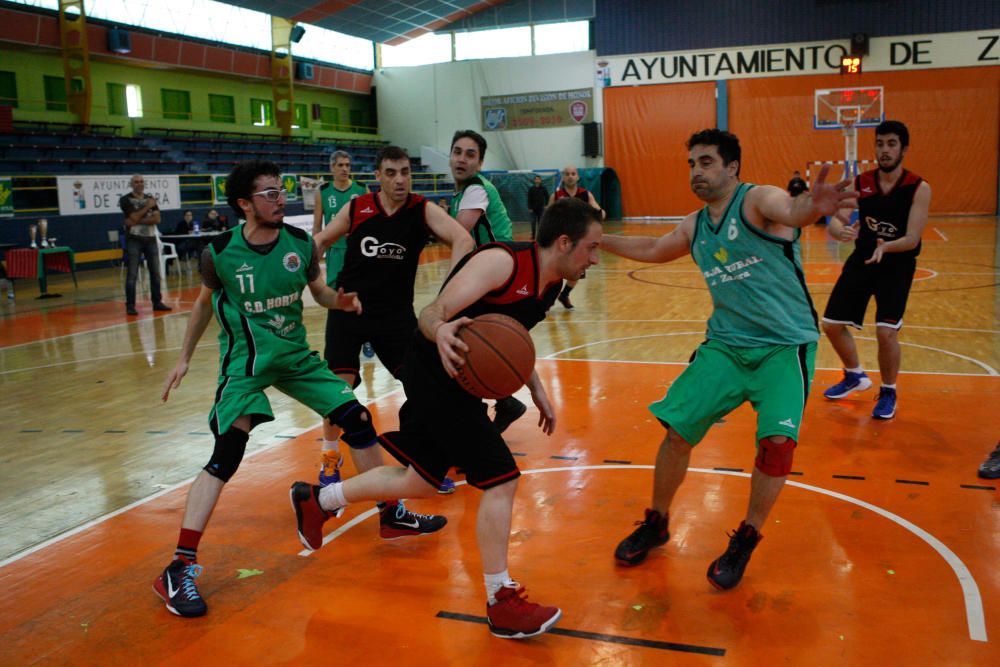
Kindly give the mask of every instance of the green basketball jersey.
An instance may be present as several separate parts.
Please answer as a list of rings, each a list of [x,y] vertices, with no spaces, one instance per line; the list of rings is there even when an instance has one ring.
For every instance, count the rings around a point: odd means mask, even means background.
[[[332,182],[325,183],[320,190],[322,206],[322,223],[325,228],[340,210],[354,198],[367,194],[367,188],[352,180],[351,185],[345,190],[338,190]],[[327,284],[331,286],[336,286],[336,282],[343,265],[347,244],[346,235],[336,241],[327,251],[326,260]]]
[[[479,173],[471,179],[451,198],[450,215],[456,219],[463,199],[470,186],[480,186],[485,190],[487,197],[487,204],[484,212],[471,231],[477,247],[495,241],[512,241],[512,224],[499,193],[494,185]]]
[[[721,341],[735,347],[802,344],[817,341],[819,336],[816,314],[807,289],[801,264],[799,242],[800,230],[795,229],[795,239],[791,241],[770,235],[750,224],[743,215],[743,199],[753,185],[744,183],[739,185],[723,216],[717,224],[712,222],[707,206],[698,212],[691,248],[692,256],[704,276],[713,300],[714,310],[708,322],[707,339]]]
[[[253,376],[262,374],[275,366],[293,361],[309,351],[302,319],[301,293],[308,283],[307,272],[314,246],[312,239],[303,231],[284,224],[279,232],[277,244],[266,254],[261,254],[247,246],[240,226],[217,237],[210,245],[216,273],[224,287],[213,292],[213,308],[219,324],[220,376]]]

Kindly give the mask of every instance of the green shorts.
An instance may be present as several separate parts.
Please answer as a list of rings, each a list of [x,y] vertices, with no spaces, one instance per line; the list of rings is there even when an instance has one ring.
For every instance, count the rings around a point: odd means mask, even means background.
[[[712,425],[746,401],[750,401],[757,414],[757,441],[772,436],[785,436],[798,441],[798,434],[814,371],[817,343],[738,348],[710,339],[699,347],[692,362],[671,386],[663,399],[651,405],[650,410],[661,422],[673,429],[689,444],[694,445],[701,441]]]
[[[315,352],[309,352],[290,363],[281,358],[282,366],[265,369],[256,376],[220,376],[215,401],[209,416],[209,422],[213,432],[217,436],[226,432],[239,417],[246,415],[251,416],[251,428],[274,419],[270,404],[264,392],[267,387],[272,386],[313,410],[323,418],[340,406],[356,399],[351,387],[328,369],[326,362]]]

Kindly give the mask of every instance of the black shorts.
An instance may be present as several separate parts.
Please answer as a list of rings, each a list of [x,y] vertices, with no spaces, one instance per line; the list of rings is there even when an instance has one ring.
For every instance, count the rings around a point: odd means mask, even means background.
[[[385,449],[404,465],[412,466],[419,475],[434,487],[438,487],[452,466],[462,468],[469,485],[485,490],[520,477],[520,472],[508,447],[489,419],[486,405],[482,400],[467,393],[454,381],[441,374],[429,371],[409,356],[403,378],[407,399],[400,411],[400,430],[383,433],[379,439]]]
[[[903,317],[916,267],[916,257],[893,257],[887,253],[881,263],[866,265],[863,260],[853,255],[846,262],[828,301],[823,317],[823,322],[846,324],[861,329],[869,300],[874,295],[876,303],[876,325],[899,329],[902,325]]]
[[[400,379],[400,372],[418,320],[411,309],[393,318],[374,318],[338,310],[328,310],[324,357],[331,371],[338,374],[351,372],[358,378],[360,369],[359,356],[364,342],[370,342],[379,359],[395,378]]]

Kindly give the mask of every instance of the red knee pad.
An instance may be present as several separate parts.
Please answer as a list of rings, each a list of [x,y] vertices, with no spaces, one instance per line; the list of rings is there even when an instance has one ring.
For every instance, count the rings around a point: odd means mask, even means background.
[[[797,442],[789,437],[781,444],[776,444],[769,438],[765,438],[759,441],[757,456],[755,462],[756,468],[766,475],[773,477],[782,477],[788,475],[791,470],[794,453]]]

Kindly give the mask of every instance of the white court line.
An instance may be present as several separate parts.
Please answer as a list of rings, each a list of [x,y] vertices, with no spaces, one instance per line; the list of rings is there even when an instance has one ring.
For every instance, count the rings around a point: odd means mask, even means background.
[[[34,553],[82,532],[130,510],[148,503],[191,483],[197,478],[194,476],[116,510],[96,518],[0,561],[0,569]],[[304,433],[317,427],[313,427],[282,429],[282,434],[273,436],[277,441],[245,455],[243,460],[245,461],[280,445],[285,444]],[[367,405],[388,397],[402,390],[398,388],[382,395],[368,399],[358,398],[360,403]],[[287,434],[293,435],[290,439]]]
[[[946,350],[940,348],[902,341],[898,341],[899,345],[934,351],[947,355],[956,357],[962,359],[979,366],[985,370],[988,375],[995,376],[1000,375],[997,370],[985,363],[975,358]],[[864,340],[877,342],[877,338],[854,336],[858,340]]]
[[[933,231],[938,234],[939,237],[944,241],[949,241],[949,239],[939,228],[935,227],[932,227]]]
[[[568,317],[560,320],[548,319],[544,320],[538,324],[560,325],[565,324],[629,324],[656,323],[660,324],[683,323],[696,323],[703,324],[707,323],[707,318],[695,319],[580,319]],[[906,329],[922,329],[946,331],[979,333],[1000,334],[1000,330],[994,329],[988,329],[966,328],[917,325],[906,323]],[[868,326],[874,326],[873,322]]]
[[[987,642],[985,615],[979,588],[971,572],[960,558],[945,544],[928,532],[904,518],[883,508],[851,496],[820,487],[790,480],[786,480],[787,485],[829,496],[867,509],[897,524],[922,540],[938,553],[952,569],[962,589],[969,636],[974,641]],[[654,470],[653,465],[586,465],[526,470],[521,471],[522,475],[558,472],[562,473],[584,470]],[[371,509],[359,515],[325,537],[323,541],[324,546],[378,511]],[[725,475],[750,478],[750,473],[699,468],[688,468],[688,472]],[[308,550],[299,551],[299,556],[306,557],[314,552]],[[467,483],[459,480],[455,486]]]
[[[683,332],[672,332],[606,339],[581,344],[553,352],[541,359],[551,360],[562,354],[597,345],[633,340],[690,335],[705,336],[705,331],[687,331]],[[900,341],[899,344],[934,351],[965,360],[984,369],[987,375],[994,376],[1000,376],[1000,372],[980,360],[964,355],[939,348]],[[876,341],[876,338],[856,336],[856,340]],[[981,374],[935,373],[949,375],[966,375],[979,376]],[[682,362],[637,362],[641,363],[660,363],[677,364]],[[575,360],[579,361],[598,361],[596,360]],[[819,369],[823,370],[838,370],[836,369]],[[618,360],[605,360],[614,362]]]

